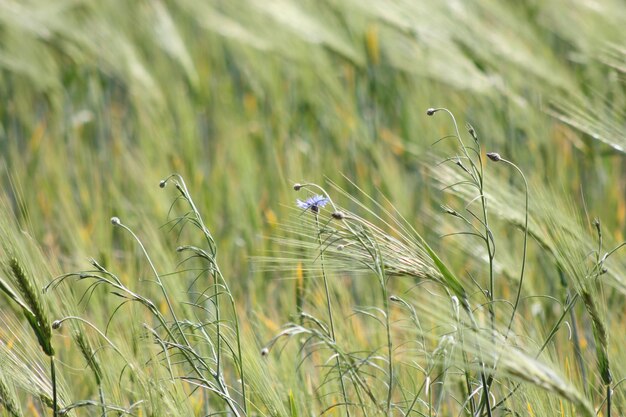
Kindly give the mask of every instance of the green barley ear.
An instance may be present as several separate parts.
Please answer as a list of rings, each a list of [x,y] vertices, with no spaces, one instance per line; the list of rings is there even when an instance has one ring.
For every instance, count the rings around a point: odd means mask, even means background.
[[[19,292],[23,299],[23,303],[29,308],[25,309],[21,302],[24,313],[36,336],[42,349],[47,356],[53,356],[54,352],[51,341],[52,337],[51,333],[50,322],[40,293],[36,291],[31,280],[27,276],[19,261],[14,257],[9,260],[9,267],[14,277]],[[3,290],[7,292],[3,285]]]
[[[72,336],[82,355],[86,361],[88,366],[92,371],[95,377],[97,385],[100,385],[101,383],[103,373],[101,368],[100,363],[96,356],[96,353],[93,349],[89,341],[83,332],[79,329],[72,332]]]
[[[52,398],[50,396],[45,393],[40,393],[39,398],[42,403],[51,410],[54,409],[54,402]]]
[[[597,278],[602,268],[601,263],[596,260],[595,265],[590,268],[587,254],[591,247],[586,240],[591,240],[577,214],[571,209],[572,205],[558,204],[550,204],[555,199],[549,195],[542,195],[539,201],[543,203],[542,211],[545,213],[542,219],[546,242],[564,275],[570,279],[583,302],[585,309],[591,320],[593,334],[596,347],[596,355],[598,368],[603,384],[609,386],[612,382],[608,352],[608,333],[606,325],[606,318],[602,311],[603,301],[599,296],[597,287],[598,283]],[[600,222],[595,220],[594,225],[598,233],[598,239],[601,244]],[[564,219],[570,219],[567,223]]]
[[[10,415],[14,417],[22,417],[23,415],[21,411],[19,406],[19,402],[16,397],[14,390],[9,385],[5,379],[2,373],[0,373],[0,404],[6,411]]]
[[[610,385],[612,382],[612,376],[610,371],[610,367],[608,353],[608,332],[603,322],[595,298],[587,291],[581,291],[581,296],[586,309],[591,319],[592,325],[592,330],[596,346],[596,355],[598,363],[598,368],[600,372],[602,380],[605,385]]]

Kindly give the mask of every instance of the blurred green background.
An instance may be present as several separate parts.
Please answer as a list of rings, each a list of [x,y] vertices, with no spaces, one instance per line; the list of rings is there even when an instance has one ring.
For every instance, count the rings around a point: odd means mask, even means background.
[[[452,131],[448,119],[426,119],[425,108],[445,106],[475,127],[487,150],[495,150],[517,162],[531,179],[554,181],[580,199],[583,193],[589,210],[603,219],[618,239],[626,229],[625,130],[626,96],[624,86],[626,9],[620,1],[530,1],[506,3],[495,1],[395,2],[367,1],[176,1],[69,1],[6,1],[0,5],[2,93],[0,144],[2,182],[22,220],[27,218],[38,240],[60,257],[78,258],[110,249],[109,217],[114,214],[133,224],[146,216],[156,221],[164,218],[166,202],[155,188],[159,179],[173,171],[183,174],[206,215],[233,276],[248,277],[246,256],[264,250],[259,235],[270,233],[294,198],[290,186],[293,181],[332,179],[342,184],[344,174],[365,189],[380,188],[406,216],[418,223],[424,183],[416,162],[433,142]]]

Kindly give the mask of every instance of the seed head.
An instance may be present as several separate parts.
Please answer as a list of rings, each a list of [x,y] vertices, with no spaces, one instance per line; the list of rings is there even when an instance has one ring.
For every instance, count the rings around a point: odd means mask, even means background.
[[[302,187],[303,186],[299,183],[295,183],[293,186],[293,188],[295,191],[299,191]]]
[[[435,115],[434,114],[437,110],[438,109],[430,108],[428,110],[427,108],[426,114],[429,116]]]
[[[60,320],[54,320],[51,325],[52,329],[56,330],[60,328],[62,324],[62,321]]]
[[[458,212],[452,208],[446,205],[442,205],[441,208],[448,214],[454,216],[458,216]]]
[[[261,352],[260,352],[262,356],[267,356],[269,352],[269,349],[267,347],[263,347],[265,348],[261,349]]]
[[[489,159],[495,162],[497,162],[501,161],[502,158],[501,157],[498,153],[494,152],[490,152],[486,154]]]
[[[478,143],[478,138],[475,130],[471,124],[470,126],[469,122],[466,126],[468,131],[474,140],[474,141]]]
[[[110,220],[113,225],[118,226],[122,223],[121,222],[119,218],[115,216],[110,219],[112,220]]]
[[[161,188],[165,188],[167,184],[167,181],[165,180],[161,180],[159,183],[159,187]]]

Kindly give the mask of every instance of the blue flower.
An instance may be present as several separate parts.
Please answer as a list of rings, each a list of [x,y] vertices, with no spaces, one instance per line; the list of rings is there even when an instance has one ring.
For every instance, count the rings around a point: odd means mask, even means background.
[[[305,211],[310,209],[313,213],[318,213],[320,207],[324,207],[330,200],[322,195],[316,195],[309,198],[304,201],[298,199],[296,202],[297,206]]]

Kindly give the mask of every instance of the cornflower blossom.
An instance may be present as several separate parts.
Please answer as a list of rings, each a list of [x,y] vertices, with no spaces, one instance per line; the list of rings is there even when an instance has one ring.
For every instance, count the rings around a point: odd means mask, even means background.
[[[318,213],[320,208],[325,206],[330,200],[322,195],[316,195],[309,198],[304,201],[298,199],[296,202],[297,206],[305,211],[310,209],[314,213]]]

